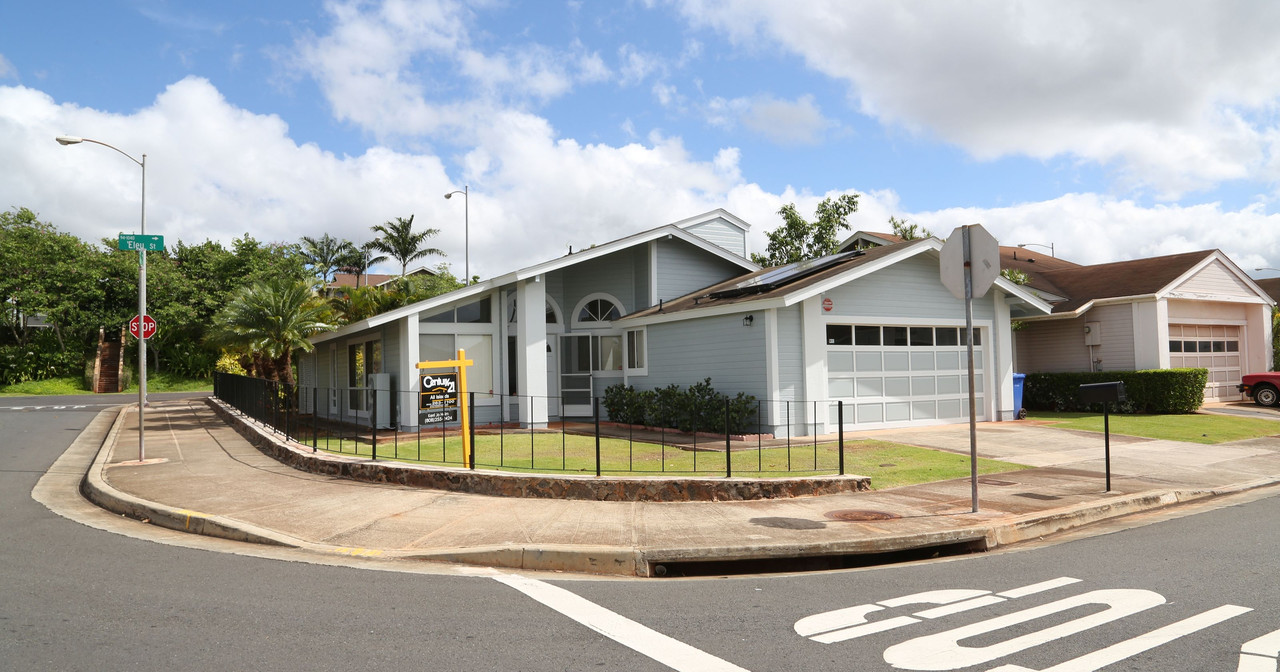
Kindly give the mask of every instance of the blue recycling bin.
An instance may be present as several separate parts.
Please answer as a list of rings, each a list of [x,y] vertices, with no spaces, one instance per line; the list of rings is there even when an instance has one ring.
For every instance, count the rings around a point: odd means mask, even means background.
[[[1013,373],[1013,386],[1014,414],[1016,419],[1021,419],[1025,417],[1025,411],[1023,408],[1023,400],[1024,382],[1027,374],[1017,373]]]

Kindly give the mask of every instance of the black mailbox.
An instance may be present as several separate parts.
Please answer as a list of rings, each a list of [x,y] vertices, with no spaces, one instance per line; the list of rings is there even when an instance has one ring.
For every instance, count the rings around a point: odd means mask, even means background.
[[[1122,381],[1088,384],[1081,384],[1078,391],[1079,401],[1083,404],[1103,403],[1112,402],[1118,403],[1126,401],[1125,387]]]

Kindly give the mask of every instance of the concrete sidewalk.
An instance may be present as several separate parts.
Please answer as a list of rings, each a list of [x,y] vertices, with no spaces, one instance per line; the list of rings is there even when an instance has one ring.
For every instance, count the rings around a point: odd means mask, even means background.
[[[978,431],[979,455],[1032,465],[1031,469],[979,478],[980,513],[972,513],[968,478],[878,491],[764,500],[713,502],[621,502],[495,497],[354,481],[298,471],[260,452],[200,399],[156,403],[147,411],[147,462],[138,463],[136,410],[126,407],[119,414],[84,482],[85,495],[106,509],[175,529],[234,539],[369,557],[407,558],[528,569],[647,576],[694,567],[690,563],[820,561],[865,554],[932,549],[983,549],[1048,535],[1101,520],[1219,494],[1270,485],[1280,481],[1280,436],[1213,446],[1112,436],[1112,491],[1104,493],[1103,444],[1100,434],[1055,429],[1029,422],[982,423]],[[968,425],[866,433],[876,438],[968,454]]]

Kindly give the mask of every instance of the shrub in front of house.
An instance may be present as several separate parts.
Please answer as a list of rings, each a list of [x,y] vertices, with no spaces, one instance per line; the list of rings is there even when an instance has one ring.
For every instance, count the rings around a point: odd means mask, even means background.
[[[1097,404],[1087,405],[1079,403],[1079,385],[1084,384],[1119,381],[1124,383],[1127,401],[1120,403],[1111,412],[1164,414],[1195,412],[1203,403],[1208,371],[1203,368],[1181,368],[1152,370],[1054,373],[1028,373],[1024,382],[1023,406],[1029,410],[1052,411],[1101,411]]]
[[[712,388],[710,377],[702,381],[684,389],[674,384],[652,390],[639,391],[630,385],[616,384],[606,388],[602,402],[610,420],[628,424],[672,428],[687,432],[726,432],[734,434],[744,433],[750,426],[756,414],[757,406],[755,397],[740,392],[733,398]]]

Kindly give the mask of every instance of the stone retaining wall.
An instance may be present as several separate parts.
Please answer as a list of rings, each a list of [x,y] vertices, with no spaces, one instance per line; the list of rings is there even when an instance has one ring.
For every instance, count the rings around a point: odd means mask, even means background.
[[[288,443],[279,435],[249,420],[216,398],[208,397],[207,402],[214,411],[255,447],[284,464],[303,471],[367,482],[390,483],[414,487],[497,496],[593,500],[598,501],[661,501],[665,502],[753,500],[836,494],[870,489],[870,477],[850,475],[767,479],[644,477],[606,477],[548,474],[521,474],[483,470],[470,470],[371,460],[310,451]]]

